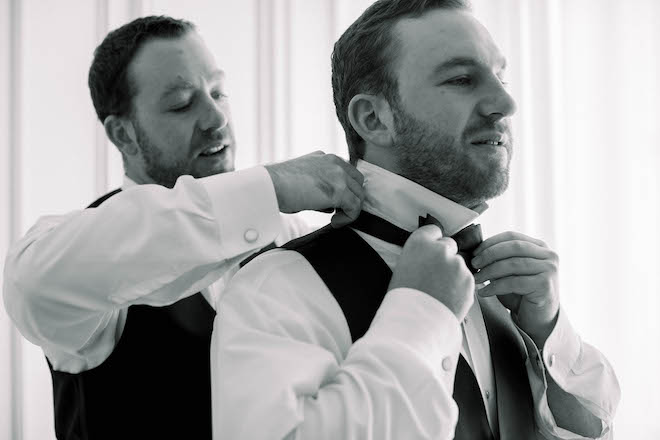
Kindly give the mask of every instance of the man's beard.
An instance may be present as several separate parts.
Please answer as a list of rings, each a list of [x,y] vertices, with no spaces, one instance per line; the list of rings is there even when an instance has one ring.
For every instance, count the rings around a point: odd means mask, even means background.
[[[163,157],[163,153],[151,140],[146,132],[142,128],[138,122],[134,119],[133,124],[136,131],[137,141],[144,160],[145,172],[155,183],[169,188],[173,188],[178,178],[183,175],[190,174],[189,166],[184,157],[172,163],[168,163]]]
[[[512,152],[510,134],[508,138],[506,166],[502,166],[499,161],[493,160],[491,166],[481,167],[473,161],[464,148],[454,137],[414,117],[401,108],[401,105],[393,105],[395,130],[397,134],[395,145],[399,169],[399,174],[455,202],[467,207],[473,207],[485,201],[501,195],[507,188],[509,180],[509,166]],[[477,133],[480,131],[493,130],[493,124],[485,121],[480,127],[473,127],[466,131]],[[474,148],[491,148],[474,146]]]

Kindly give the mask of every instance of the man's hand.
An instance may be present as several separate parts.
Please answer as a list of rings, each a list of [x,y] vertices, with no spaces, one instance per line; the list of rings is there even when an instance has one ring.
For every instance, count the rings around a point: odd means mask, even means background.
[[[337,156],[318,151],[298,158],[275,164],[265,166],[273,182],[280,211],[284,213],[293,213],[305,210],[313,210],[330,212],[335,208],[335,213],[331,220],[333,226],[338,227],[350,223],[358,217],[364,199],[363,176],[356,168]]]
[[[453,239],[443,237],[440,228],[434,225],[428,225],[420,228],[411,234],[405,244],[389,285],[388,291],[398,287],[412,288],[426,293],[440,301],[454,313],[459,321],[464,319],[474,300],[474,279],[462,258],[457,253],[458,249],[456,243]]]
[[[489,280],[490,284],[480,290],[479,295],[484,297],[497,295],[501,303],[511,311],[521,328],[532,337],[540,349],[554,328],[559,309],[558,284],[558,255],[543,242],[516,232],[506,232],[494,236],[486,240],[475,250],[472,265],[480,270],[475,276],[475,280],[478,284]]]

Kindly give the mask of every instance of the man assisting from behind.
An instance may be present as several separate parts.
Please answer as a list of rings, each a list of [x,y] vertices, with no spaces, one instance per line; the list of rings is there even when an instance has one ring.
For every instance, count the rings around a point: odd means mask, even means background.
[[[143,17],[112,31],[96,50],[88,77],[93,103],[108,136],[122,154],[126,176],[121,191],[114,191],[93,203],[89,209],[43,218],[10,249],[5,265],[3,295],[7,311],[23,335],[43,349],[52,372],[56,431],[58,439],[210,439],[211,431],[209,347],[214,311],[211,305],[242,259],[275,241],[279,244],[308,231],[300,222],[283,221],[279,213],[339,208],[332,221],[338,226],[357,217],[363,194],[361,174],[336,156],[316,153],[281,163],[234,172],[235,140],[224,74],[191,23],[166,17]]]

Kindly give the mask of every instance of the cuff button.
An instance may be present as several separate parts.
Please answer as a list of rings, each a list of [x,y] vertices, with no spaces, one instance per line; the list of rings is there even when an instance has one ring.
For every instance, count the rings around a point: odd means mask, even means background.
[[[446,371],[450,371],[452,367],[452,363],[450,357],[445,357],[442,361],[442,368]]]
[[[253,243],[256,242],[259,237],[259,234],[257,230],[253,229],[247,229],[244,233],[244,237],[245,241],[249,243]]]

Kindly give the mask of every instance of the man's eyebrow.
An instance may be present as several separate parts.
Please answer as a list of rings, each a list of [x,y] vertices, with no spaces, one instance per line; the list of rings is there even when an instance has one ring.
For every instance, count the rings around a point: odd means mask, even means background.
[[[217,79],[224,80],[226,75],[224,71],[220,69],[215,69],[217,70],[212,71],[210,76],[211,76],[212,79]]]
[[[160,100],[168,98],[172,94],[177,92],[190,90],[196,87],[189,81],[180,79],[167,85],[161,96]],[[210,77],[213,80],[223,80],[225,77],[225,73],[222,69],[217,69],[211,72]]]
[[[184,91],[195,88],[191,82],[183,80],[179,80],[169,84],[161,95],[161,100],[166,98],[175,93],[180,91]]]
[[[454,57],[447,60],[436,66],[433,71],[433,75],[437,75],[457,67],[475,67],[484,66],[483,62],[482,62],[470,57]],[[505,70],[507,61],[504,57],[500,57],[497,62],[500,66],[501,70]]]

